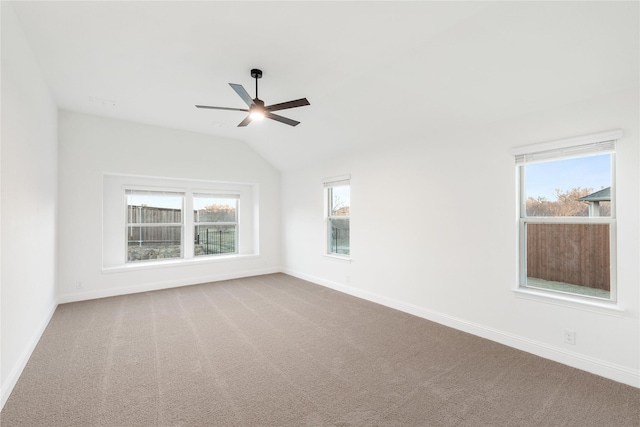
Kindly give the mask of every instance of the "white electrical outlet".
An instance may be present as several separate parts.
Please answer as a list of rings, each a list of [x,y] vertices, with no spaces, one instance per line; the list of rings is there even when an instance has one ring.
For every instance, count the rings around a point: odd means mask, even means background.
[[[83,285],[81,281],[77,281],[75,284],[76,289],[82,289],[83,287]]]
[[[568,330],[564,330],[564,342],[568,344],[575,345],[576,343],[576,335],[575,331]]]

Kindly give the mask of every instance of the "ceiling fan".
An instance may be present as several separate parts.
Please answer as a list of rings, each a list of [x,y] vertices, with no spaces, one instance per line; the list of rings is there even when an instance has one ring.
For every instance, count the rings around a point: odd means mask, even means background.
[[[258,69],[251,69],[251,77],[256,79],[256,96],[253,100],[242,85],[229,83],[232,88],[242,99],[248,105],[248,109],[196,105],[197,108],[238,111],[248,112],[249,114],[243,121],[238,124],[238,128],[246,126],[253,120],[260,120],[265,117],[292,126],[297,126],[300,122],[274,114],[273,111],[277,111],[292,108],[310,105],[306,98],[265,106],[263,101],[258,98],[258,79],[262,78],[262,71]]]

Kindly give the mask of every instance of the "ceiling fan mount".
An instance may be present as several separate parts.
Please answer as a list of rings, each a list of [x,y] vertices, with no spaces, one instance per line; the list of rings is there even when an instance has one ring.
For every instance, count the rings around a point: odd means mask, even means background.
[[[255,79],[256,90],[255,98],[252,99],[242,85],[229,83],[232,88],[241,98],[245,102],[249,108],[245,109],[236,108],[196,105],[197,108],[224,110],[239,111],[248,112],[249,114],[237,127],[245,127],[254,120],[259,120],[265,117],[292,126],[297,126],[300,122],[287,118],[272,113],[274,111],[310,105],[307,99],[303,98],[291,101],[265,106],[264,101],[260,100],[258,96],[258,79],[262,79],[262,70],[258,69],[251,69],[251,77]]]
[[[262,70],[258,69],[252,69],[251,72],[251,77],[257,79],[263,78],[262,77]]]

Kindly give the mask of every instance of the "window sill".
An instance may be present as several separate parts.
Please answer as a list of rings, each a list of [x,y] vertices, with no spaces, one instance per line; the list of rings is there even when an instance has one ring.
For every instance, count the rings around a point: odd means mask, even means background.
[[[351,259],[350,256],[334,254],[323,254],[323,256],[328,258],[344,262],[351,263]]]
[[[517,288],[513,290],[517,297],[529,300],[581,310],[601,314],[617,317],[622,317],[625,310],[614,302],[606,301],[588,300],[584,298],[576,297],[569,295],[559,294],[526,288]]]
[[[169,259],[154,261],[149,261],[136,263],[132,263],[110,267],[102,267],[102,273],[105,274],[118,273],[134,271],[173,267],[191,266],[229,261],[232,261],[256,258],[260,255],[256,254],[232,254],[234,255],[207,256],[189,259]]]

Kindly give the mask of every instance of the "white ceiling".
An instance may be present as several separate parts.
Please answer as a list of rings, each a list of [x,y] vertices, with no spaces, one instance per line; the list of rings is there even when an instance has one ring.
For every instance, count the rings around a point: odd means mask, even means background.
[[[13,4],[53,94],[60,108],[244,140],[281,171],[301,167],[312,161],[362,149],[420,141],[451,129],[485,124],[622,90],[638,90],[639,66],[638,2],[183,2],[28,2]],[[254,96],[254,82],[249,69],[260,68],[264,73],[259,89],[260,98],[271,104],[306,97],[312,105],[283,111],[281,115],[303,122],[295,128],[268,120],[237,129],[245,113],[195,109],[195,104],[245,108],[244,104],[227,83],[240,83]],[[96,102],[94,98],[115,101],[115,106]]]

